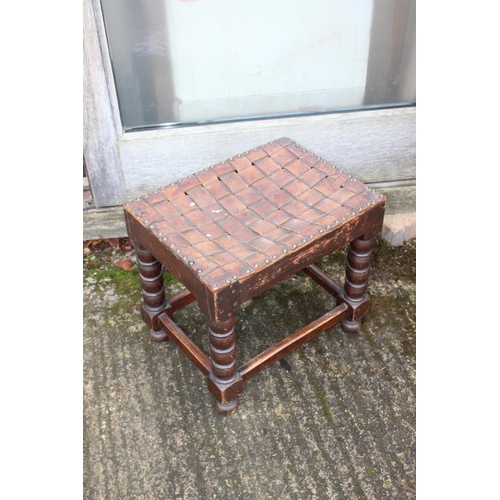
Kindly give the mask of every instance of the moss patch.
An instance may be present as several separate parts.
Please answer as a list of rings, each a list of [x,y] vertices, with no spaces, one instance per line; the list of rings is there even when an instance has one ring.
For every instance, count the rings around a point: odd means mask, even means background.
[[[93,255],[85,259],[84,272],[83,278],[86,283],[96,288],[103,284],[107,285],[112,284],[114,292],[119,295],[128,297],[130,302],[135,303],[141,300],[142,294],[138,266],[132,262],[130,271],[126,271],[118,267],[109,259],[99,258]],[[166,286],[172,285],[179,282],[170,272],[164,272],[164,282]]]
[[[372,275],[374,279],[385,279],[408,280],[412,283],[416,283],[416,240],[414,239],[407,242],[403,245],[398,247],[392,247],[388,245],[379,238],[377,238],[374,245],[372,264]]]

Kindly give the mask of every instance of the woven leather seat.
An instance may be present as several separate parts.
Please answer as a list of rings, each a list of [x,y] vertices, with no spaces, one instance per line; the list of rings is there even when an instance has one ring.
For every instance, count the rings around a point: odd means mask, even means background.
[[[325,325],[304,333],[293,345],[294,349],[339,321],[347,331],[357,331],[369,306],[366,290],[373,239],[381,230],[386,198],[288,138],[281,138],[235,156],[130,202],[124,207],[129,236],[137,250],[144,297],[142,316],[150,328],[153,340],[164,340],[168,335],[179,345],[207,377],[218,411],[227,415],[236,409],[244,380],[290,351],[290,346],[279,346],[238,370],[236,366],[234,317],[241,303],[302,269],[337,298],[336,312]],[[173,321],[173,312],[195,300],[208,319],[211,344],[211,360],[194,345]],[[322,273],[313,263],[326,255],[352,242],[346,272],[346,285],[342,287]],[[162,265],[176,276],[186,287],[186,291],[167,301],[163,292]]]

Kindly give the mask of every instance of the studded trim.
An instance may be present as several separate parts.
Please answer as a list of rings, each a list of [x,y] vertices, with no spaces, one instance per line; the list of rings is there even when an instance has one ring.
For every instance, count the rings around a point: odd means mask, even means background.
[[[186,265],[190,266],[210,288],[216,289],[270,265],[309,242],[337,228],[384,198],[364,184],[288,138],[284,137],[233,157],[141,197],[125,205],[126,210],[157,237],[165,247]]]

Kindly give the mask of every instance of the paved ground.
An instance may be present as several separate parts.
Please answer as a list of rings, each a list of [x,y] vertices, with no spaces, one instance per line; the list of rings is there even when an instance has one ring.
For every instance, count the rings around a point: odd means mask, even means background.
[[[89,500],[106,499],[225,499],[229,500],[398,499],[415,499],[416,478],[415,351],[415,239],[401,247],[391,247],[377,240],[370,288],[372,308],[359,335],[348,335],[336,326],[248,381],[237,413],[226,418],[215,413],[203,377],[172,342],[151,343],[138,311],[140,300],[136,265],[127,273],[109,263],[124,256],[109,249],[92,253],[84,261],[84,498]],[[237,318],[239,358],[243,362],[333,307],[333,301],[326,292],[301,273],[244,305]],[[207,351],[206,323],[193,303],[177,315],[178,323]],[[343,281],[342,251],[318,263],[336,279]],[[172,293],[180,289],[173,279],[168,288]]]

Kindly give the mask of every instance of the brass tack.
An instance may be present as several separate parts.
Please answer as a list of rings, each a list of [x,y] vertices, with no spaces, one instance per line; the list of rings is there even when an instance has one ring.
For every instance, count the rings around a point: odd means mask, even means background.
[[[292,245],[292,249],[294,249],[298,246],[295,244],[294,244]]]
[[[329,224],[325,227],[327,227],[327,229],[331,228],[331,225]]]
[[[211,286],[213,288],[217,288],[217,285],[215,283],[211,283],[210,287]]]
[[[236,275],[231,276],[234,278],[232,279],[236,279],[239,277]]]
[[[282,253],[285,253],[283,254],[287,253],[288,250],[287,249],[283,249]]]
[[[303,244],[304,243],[308,241],[304,238],[305,239],[302,239]]]
[[[273,255],[272,258],[275,259],[277,258],[277,255]]]
[[[189,261],[189,265],[193,266],[195,263],[194,261]]]
[[[227,280],[226,278],[225,283],[229,283],[228,284],[232,282],[228,279]]]
[[[167,241],[167,238],[165,237],[162,238],[163,241]]]
[[[175,251],[178,253],[182,252],[181,251],[179,248]]]
[[[270,262],[268,258],[267,260],[266,258],[265,263],[269,263]]]
[[[159,232],[159,236],[163,236],[163,232]]]
[[[257,263],[253,265],[255,266],[253,267],[258,268],[259,266],[259,264]]]
[[[324,229],[320,229],[319,232],[319,233],[323,233],[324,231]]]
[[[184,256],[183,259],[185,261],[189,258],[186,256]]]
[[[247,269],[245,272],[247,274],[251,273],[249,272],[251,271]]]
[[[313,235],[310,235],[309,238],[312,239],[313,239]]]
[[[199,274],[200,274],[204,271],[202,269],[198,269],[195,271]]]

